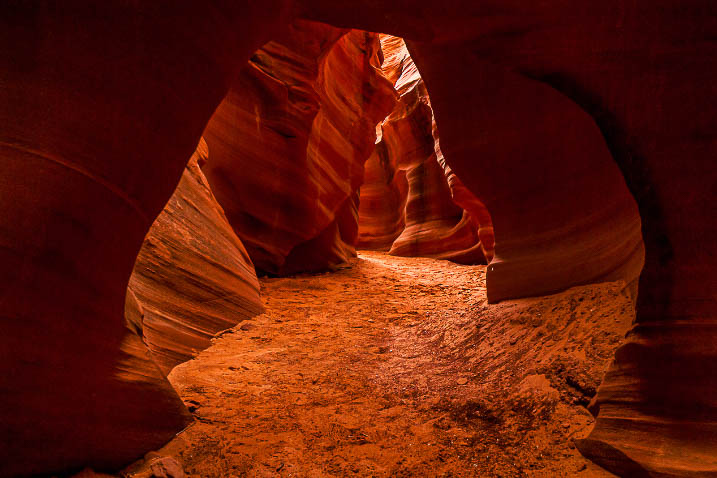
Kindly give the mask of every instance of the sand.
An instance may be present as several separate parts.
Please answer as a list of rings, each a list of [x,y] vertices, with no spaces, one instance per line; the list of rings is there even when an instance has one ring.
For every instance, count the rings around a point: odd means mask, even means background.
[[[191,477],[271,477],[388,476],[585,477],[613,476],[579,455],[571,440],[586,436],[594,422],[586,408],[635,313],[621,282],[577,287],[553,296],[506,301],[488,306],[485,296],[485,266],[464,266],[432,259],[395,257],[375,252],[361,252],[350,266],[333,273],[261,279],[267,312],[220,335],[209,349],[174,369],[169,378],[198,421],[158,453],[174,458]]]

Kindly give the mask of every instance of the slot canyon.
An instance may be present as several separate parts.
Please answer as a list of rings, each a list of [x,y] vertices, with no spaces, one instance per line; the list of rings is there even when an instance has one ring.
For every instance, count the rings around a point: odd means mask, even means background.
[[[0,477],[434,477],[717,477],[717,3],[706,0],[656,0],[382,2],[371,0],[166,1],[5,0],[0,12]]]

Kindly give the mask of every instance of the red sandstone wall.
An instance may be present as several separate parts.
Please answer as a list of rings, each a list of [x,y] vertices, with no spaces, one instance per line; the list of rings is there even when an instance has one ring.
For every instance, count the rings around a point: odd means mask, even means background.
[[[522,1],[373,2],[301,0],[303,16],[340,26],[392,33],[413,40],[410,47],[429,89],[447,163],[491,211],[496,237],[496,260],[490,267],[488,289],[492,299],[544,293],[580,283],[616,278],[635,279],[641,267],[640,222],[623,176],[640,209],[646,253],[638,300],[637,324],[598,394],[596,428],[580,449],[599,463],[622,475],[646,473],[674,476],[716,473],[717,351],[716,189],[715,56],[716,5],[709,1],[526,2]],[[288,2],[132,3],[74,1],[68,6],[42,2],[6,2],[0,5],[0,65],[3,77],[0,105],[0,281],[3,285],[0,334],[2,450],[14,459],[0,462],[0,476],[57,472],[87,465],[105,468],[118,466],[163,443],[187,422],[186,411],[152,364],[138,339],[125,329],[123,315],[127,282],[145,234],[174,189],[209,117],[227,90],[237,68],[280,27]]]
[[[198,165],[210,161],[206,143],[202,139],[195,154],[190,160],[172,197],[150,229],[138,256],[129,284],[128,295],[133,295],[141,305],[143,316],[141,334],[158,366],[166,375],[176,365],[187,360],[210,345],[211,338],[216,334],[262,312],[263,305],[259,296],[259,284],[250,259],[240,240],[235,236]]]
[[[408,191],[408,186],[404,171],[396,169],[395,164],[388,152],[385,142],[379,140],[374,151],[365,164],[365,169],[363,183],[360,188],[360,200],[358,212],[358,223],[359,227],[357,247],[372,250],[381,250],[388,251],[395,240],[405,228],[405,208]]]
[[[213,155],[204,171],[237,234],[243,242],[258,269],[277,274],[332,268],[344,262],[353,254],[356,237],[356,193],[363,176],[363,164],[374,149],[375,125],[385,117],[393,106],[395,94],[379,70],[378,35],[357,31],[349,31],[307,22],[296,22],[283,37],[262,47],[243,70],[206,128],[205,136]]]
[[[478,232],[481,226],[478,217],[483,220],[483,234],[487,244],[492,244],[490,233],[490,218],[483,206],[480,216],[473,216],[456,203],[451,186],[459,184],[455,179],[447,180],[448,171],[444,171],[441,153],[429,98],[419,73],[408,52],[402,39],[388,35],[381,35],[383,58],[382,72],[393,84],[399,95],[397,106],[381,124],[381,136],[379,145],[367,163],[364,181],[361,191],[359,246],[375,249],[389,249],[393,255],[434,257],[465,263],[485,263],[492,250],[484,251]],[[464,197],[471,197],[472,202],[463,200],[474,208],[481,203],[464,187],[462,191]]]
[[[584,454],[622,476],[687,476],[717,474],[717,403],[714,399],[717,388],[717,270],[715,266],[717,170],[711,165],[717,153],[715,118],[717,57],[712,33],[717,29],[717,7],[710,1],[548,3],[457,1],[449,5],[398,1],[355,14],[355,6],[342,1],[304,0],[306,16],[338,24],[390,32],[415,40],[409,46],[429,89],[447,162],[469,189],[476,192],[491,212],[496,236],[496,256],[488,271],[489,300],[549,292],[580,283],[618,278],[635,283],[644,261],[637,306],[637,323],[597,395],[597,423],[589,439],[579,445]]]
[[[262,2],[158,2],[135,3],[74,0],[67,2],[0,2],[0,217],[0,364],[0,476],[50,475],[82,468],[117,469],[165,443],[191,421],[191,416],[152,360],[141,339],[126,327],[124,313],[127,285],[144,237],[175,188],[211,114],[224,96],[228,82],[256,49],[272,37],[286,11],[284,2],[269,0]]]

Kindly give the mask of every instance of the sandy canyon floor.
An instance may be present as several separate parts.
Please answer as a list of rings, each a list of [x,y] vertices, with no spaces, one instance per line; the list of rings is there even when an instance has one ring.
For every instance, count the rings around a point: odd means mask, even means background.
[[[327,477],[331,476],[432,477],[484,476],[489,477],[603,477],[611,475],[580,456],[572,440],[586,436],[593,421],[586,407],[632,319],[632,305],[620,282],[580,287],[552,296],[487,304],[485,296],[485,266],[465,266],[429,259],[395,257],[373,252],[361,252],[350,266],[335,273],[261,279],[267,312],[224,333],[208,349],[173,371],[169,378],[198,421],[159,452],[175,459],[191,477]]]

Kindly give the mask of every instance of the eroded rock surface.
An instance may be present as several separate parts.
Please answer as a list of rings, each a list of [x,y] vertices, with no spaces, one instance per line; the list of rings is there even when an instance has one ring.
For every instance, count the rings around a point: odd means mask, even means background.
[[[717,6],[710,1],[682,2],[592,2],[577,4],[480,1],[447,4],[397,2],[358,9],[349,1],[302,0],[306,17],[409,37],[409,48],[429,89],[446,160],[467,187],[478,194],[491,213],[496,237],[495,257],[486,274],[489,301],[545,293],[584,283],[622,278],[634,289],[640,276],[636,323],[598,394],[594,409],[599,413],[592,440],[584,443],[583,452],[607,468],[624,476],[649,473],[662,476],[686,476],[717,473],[717,442],[713,423],[717,422],[717,351],[714,346],[717,317],[717,270],[715,266],[717,170],[710,165],[717,153],[714,110],[717,92],[711,79],[717,69],[713,32],[717,26]]]
[[[496,258],[488,271],[487,293],[490,300],[549,293],[576,285],[619,278],[633,283],[642,265],[641,230],[646,252],[638,299],[637,323],[597,396],[598,423],[584,453],[623,476],[634,472],[676,476],[715,473],[716,376],[717,269],[715,262],[717,191],[715,105],[717,5],[710,1],[558,2],[552,1],[360,2],[344,0],[300,0],[301,16],[345,27],[392,33],[411,40],[409,47],[428,87],[447,163],[490,210],[496,234]],[[0,462],[0,475],[46,473],[91,467],[105,469],[125,462],[164,441],[187,423],[187,416],[134,335],[128,335],[123,316],[127,284],[142,239],[172,193],[208,119],[253,51],[284,29],[289,1],[137,3],[73,1],[70,7],[37,1],[1,3],[0,194],[0,271],[2,318],[0,334],[2,449],[11,458]]]
[[[210,6],[193,2],[165,3],[134,3],[75,0],[68,4],[11,1],[0,4],[0,279],[0,476],[52,475],[90,468],[101,470],[118,469],[164,443],[191,422],[191,417],[152,359],[141,339],[126,327],[124,313],[127,285],[144,237],[173,192],[209,118],[226,92],[226,85],[255,49],[273,37],[287,2],[268,0],[260,4],[216,1]]]
[[[429,98],[419,73],[408,52],[402,39],[388,35],[381,35],[381,43],[384,60],[381,71],[391,81],[400,97],[397,106],[380,125],[381,135],[377,147],[367,163],[359,210],[359,245],[366,248],[389,250],[393,255],[434,257],[465,263],[485,263],[492,254],[492,250],[485,251],[478,233],[481,227],[487,244],[492,248],[490,217],[485,208],[477,210],[480,201],[465,188],[458,190],[459,199],[471,207],[473,213],[467,211],[455,201],[454,190],[460,184],[443,160]]]
[[[150,229],[138,256],[127,292],[135,296],[142,307],[142,336],[156,362],[166,374],[176,365],[187,360],[208,346],[214,335],[262,312],[263,306],[259,296],[259,284],[251,261],[241,242],[234,233],[199,167],[208,160],[207,144],[202,139],[195,154],[190,160],[172,197]],[[126,308],[127,317],[137,315]]]
[[[357,234],[358,188],[362,181],[364,163],[375,146],[375,127],[393,107],[395,94],[389,83],[380,73],[379,44],[378,35],[367,32],[344,30],[309,22],[297,22],[281,37],[258,50],[239,76],[207,126],[205,136],[212,153],[212,159],[204,169],[215,194],[258,269],[275,274],[326,269],[344,263],[353,255]]]

